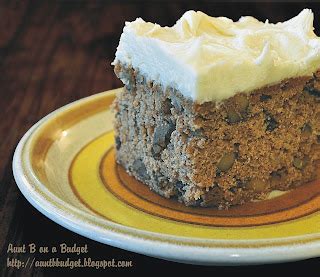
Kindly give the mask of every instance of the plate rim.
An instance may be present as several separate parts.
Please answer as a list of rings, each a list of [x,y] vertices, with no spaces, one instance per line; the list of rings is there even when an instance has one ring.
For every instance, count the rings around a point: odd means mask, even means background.
[[[107,219],[97,218],[90,214],[86,214],[87,219],[93,216],[94,220],[86,222],[84,227],[80,217],[76,216],[76,208],[65,202],[54,195],[49,191],[43,191],[47,199],[37,191],[41,186],[45,187],[32,172],[31,164],[26,161],[24,156],[28,153],[27,144],[43,124],[51,118],[61,113],[69,108],[93,99],[117,93],[122,88],[103,92],[86,97],[70,103],[52,112],[40,120],[30,128],[20,140],[15,150],[12,165],[14,178],[20,191],[29,202],[33,206],[44,215],[58,224],[72,231],[81,235],[97,241],[127,250],[150,256],[182,262],[200,264],[249,264],[283,262],[315,257],[320,256],[320,234],[308,234],[286,238],[235,240],[207,239],[182,237],[142,230],[109,221]],[[57,199],[65,204],[74,214],[70,214],[56,206]],[[104,224],[108,224],[109,229],[105,229],[92,223],[97,220]],[[248,247],[248,241],[254,245],[256,242],[256,247]],[[238,247],[227,246],[231,242]],[[286,241],[286,244],[277,245],[277,243]],[[216,246],[210,246],[210,242],[214,242]],[[122,234],[119,230],[126,231]],[[27,168],[23,165],[27,163]],[[51,199],[51,204],[47,201]],[[261,245],[262,241],[266,245]],[[70,209],[70,205],[74,210]]]

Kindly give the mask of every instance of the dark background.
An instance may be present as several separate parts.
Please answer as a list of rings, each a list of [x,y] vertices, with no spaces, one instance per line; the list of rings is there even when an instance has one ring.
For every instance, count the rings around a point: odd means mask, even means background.
[[[315,14],[315,32],[320,35],[320,4],[299,2],[284,3],[260,2],[242,3],[227,1],[218,3],[211,1],[92,1],[0,1],[0,217],[0,276],[31,276],[53,276],[69,272],[64,270],[37,268],[19,270],[7,268],[5,259],[15,257],[25,260],[29,257],[34,258],[33,254],[6,254],[8,244],[20,245],[34,242],[39,246],[55,246],[65,242],[69,244],[88,245],[90,258],[98,260],[132,260],[134,266],[130,268],[116,269],[108,268],[104,271],[105,275],[147,273],[158,274],[188,273],[199,276],[203,274],[247,274],[278,273],[283,270],[294,272],[302,268],[307,274],[319,272],[320,257],[299,262],[271,265],[237,267],[204,267],[180,264],[152,258],[118,249],[95,242],[75,234],[50,221],[31,206],[18,190],[12,175],[11,165],[13,152],[21,136],[36,122],[50,112],[70,102],[92,94],[121,86],[120,82],[115,77],[111,65],[124,23],[138,17],[164,25],[171,25],[188,9],[200,10],[212,16],[227,16],[237,21],[241,15],[252,15],[263,21],[267,18],[272,22],[283,21],[296,15],[305,7],[312,8]],[[49,259],[49,255],[36,255],[37,258]],[[95,270],[86,270],[87,273],[99,272]],[[71,258],[77,258],[76,255],[67,255]]]

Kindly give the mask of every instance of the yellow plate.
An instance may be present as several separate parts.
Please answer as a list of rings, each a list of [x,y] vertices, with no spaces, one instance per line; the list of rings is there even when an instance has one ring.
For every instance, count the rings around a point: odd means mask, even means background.
[[[227,211],[220,211],[213,209],[186,207],[172,200],[165,199],[155,194],[142,184],[126,174],[124,170],[116,164],[114,156],[114,138],[112,128],[113,115],[110,106],[118,90],[114,90],[95,95],[72,103],[48,115],[29,130],[21,140],[14,155],[13,168],[16,181],[21,191],[31,204],[47,216],[59,224],[77,233],[98,241],[135,252],[181,262],[203,264],[246,264],[279,262],[320,256],[320,182],[314,182],[285,194],[274,193],[271,199],[233,208]]]

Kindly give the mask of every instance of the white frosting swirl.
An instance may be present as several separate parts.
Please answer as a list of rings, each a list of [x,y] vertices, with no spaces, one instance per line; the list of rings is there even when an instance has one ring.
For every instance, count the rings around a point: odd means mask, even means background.
[[[171,27],[162,27],[157,24],[149,23],[139,18],[132,22],[126,22],[116,54],[114,63],[118,62],[130,64],[150,79],[160,83],[165,87],[170,86],[180,91],[183,95],[201,103],[209,101],[220,101],[241,92],[248,92],[261,87],[277,83],[287,78],[312,75],[320,66],[320,38],[313,33],[313,14],[311,10],[305,9],[297,16],[283,23],[272,24],[267,21],[263,23],[252,17],[242,17],[236,22],[224,17],[215,18],[198,11],[188,11]]]

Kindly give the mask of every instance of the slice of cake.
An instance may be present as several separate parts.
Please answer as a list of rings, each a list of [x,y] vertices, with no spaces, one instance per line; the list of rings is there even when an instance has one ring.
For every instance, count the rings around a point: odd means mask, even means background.
[[[176,199],[188,205],[224,208],[258,199],[263,199],[273,190],[288,190],[317,178],[317,165],[320,159],[320,70],[320,39],[313,33],[313,12],[307,9],[287,22],[274,24],[261,22],[252,17],[243,17],[236,22],[224,17],[213,18],[201,12],[187,11],[173,27],[164,27],[138,19],[132,22],[126,22],[113,65],[116,74],[125,85],[115,102],[116,160],[130,174],[164,197]]]

